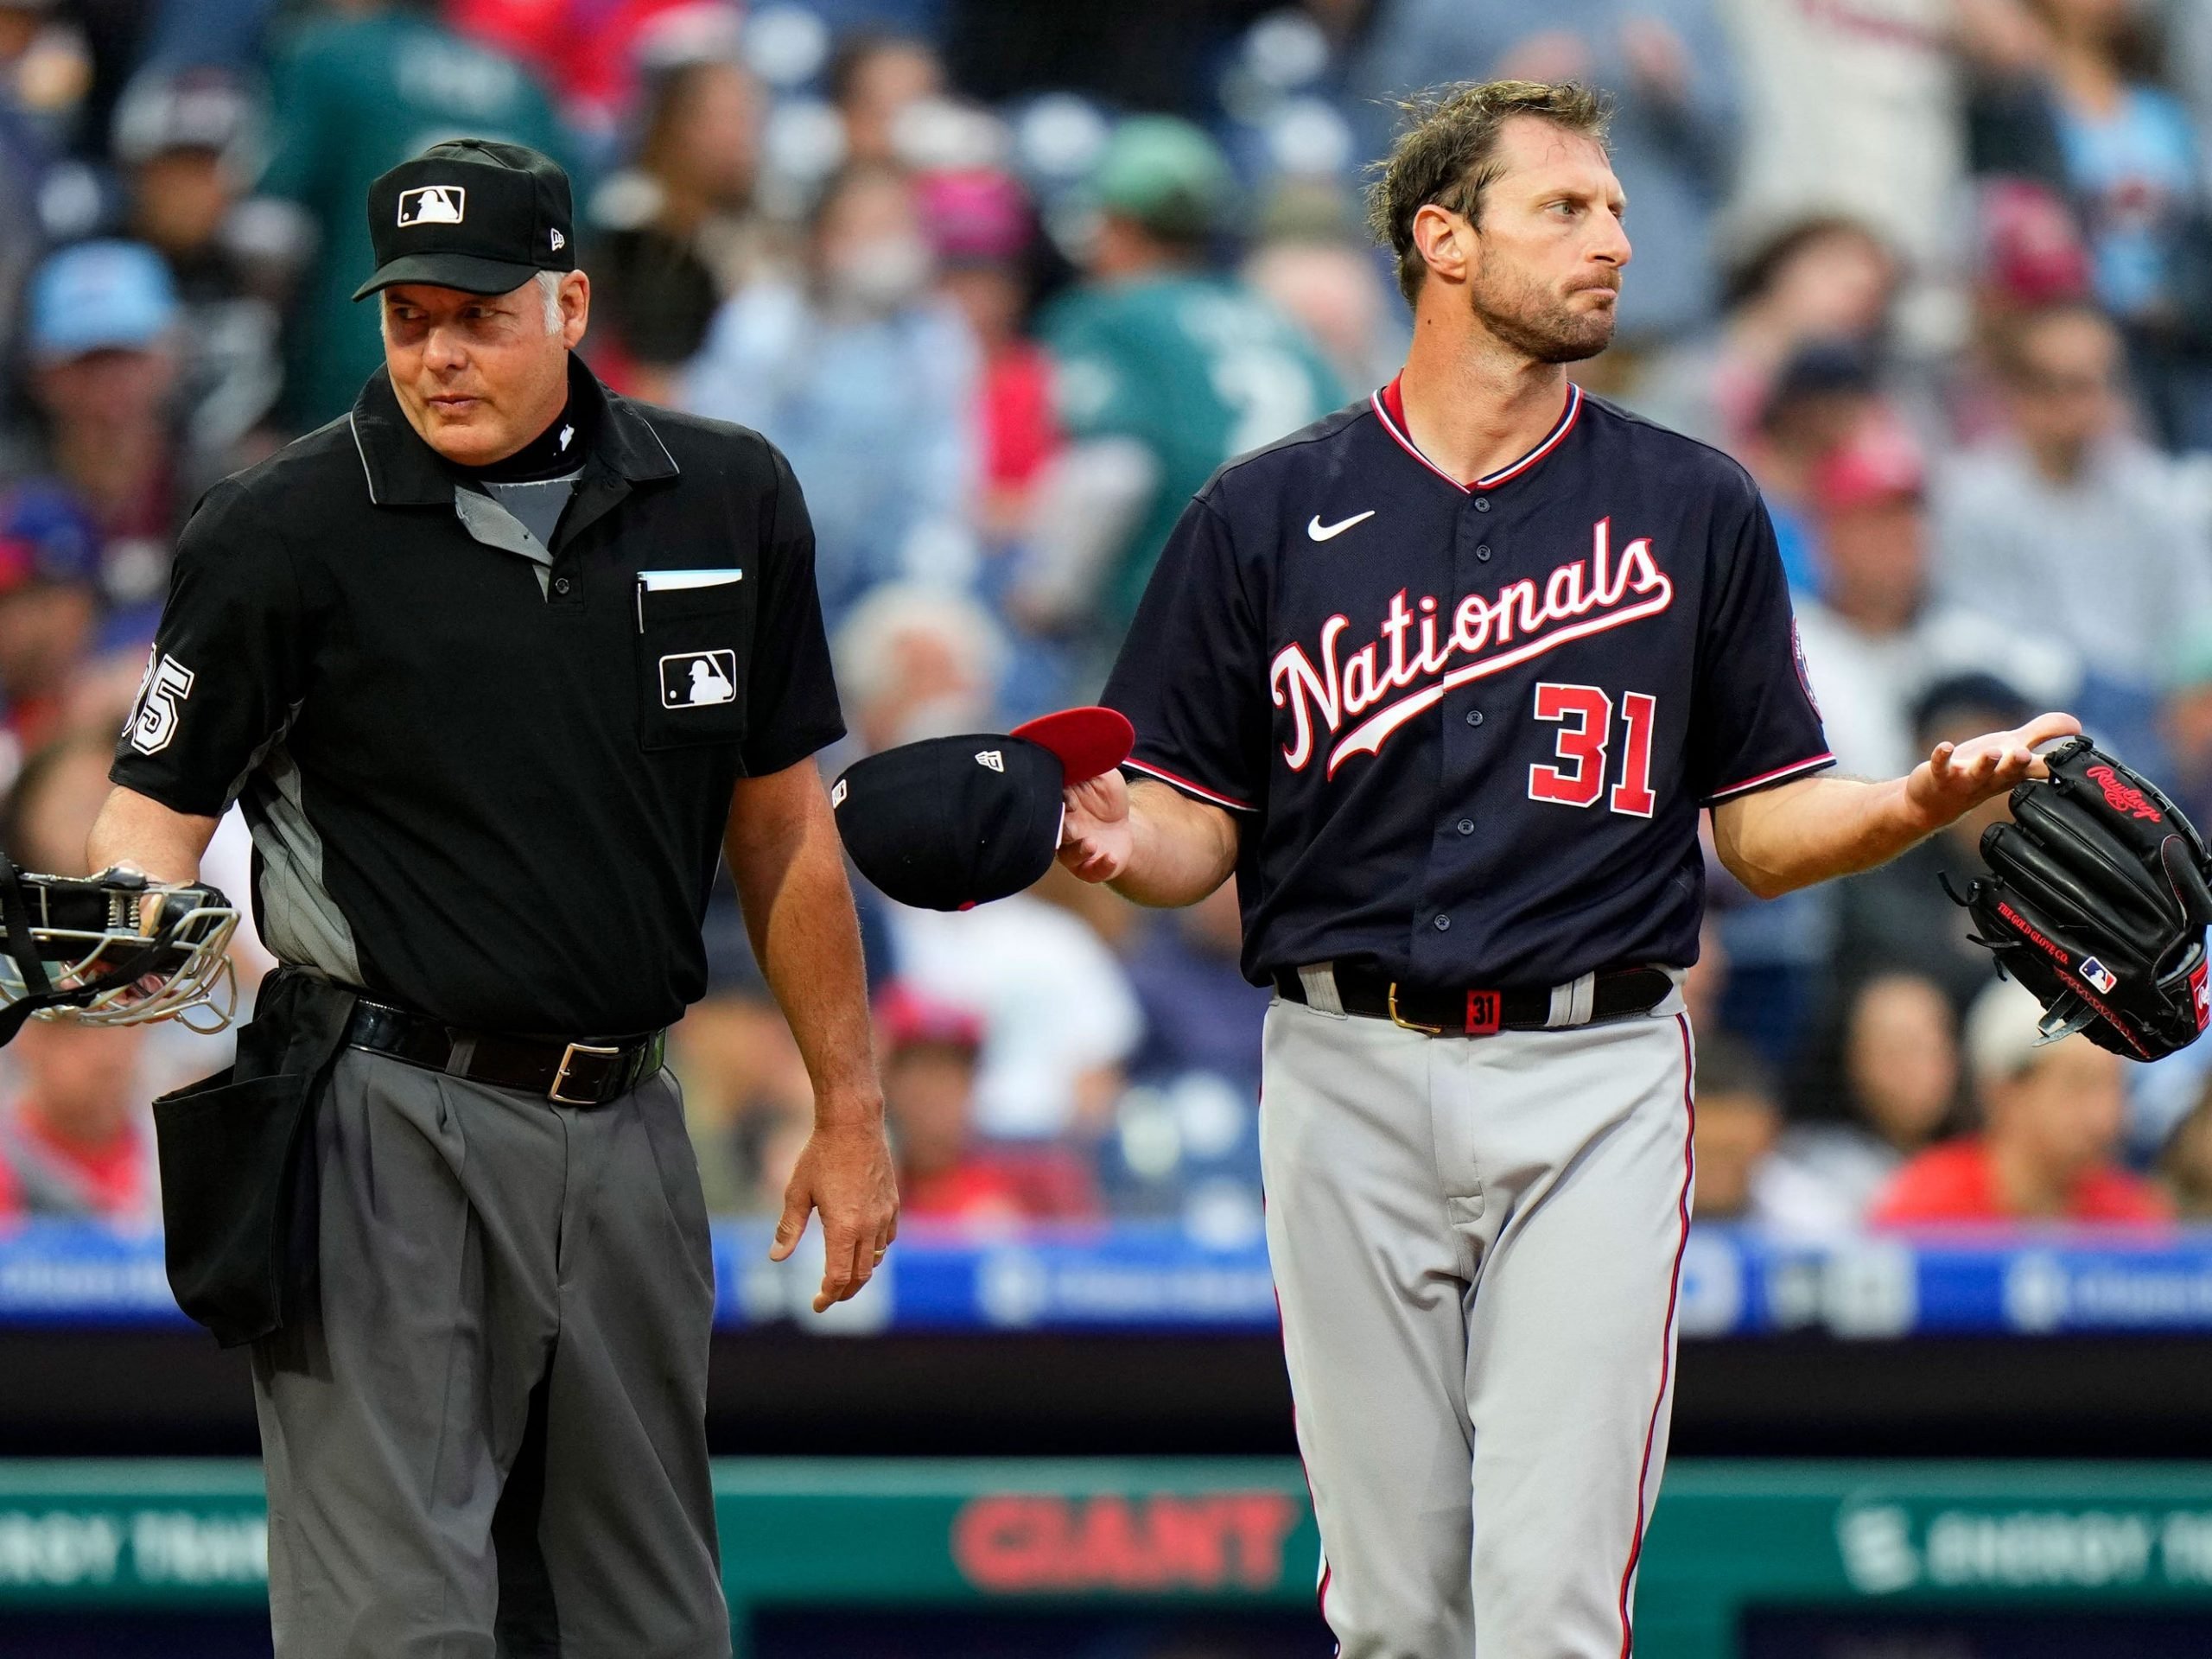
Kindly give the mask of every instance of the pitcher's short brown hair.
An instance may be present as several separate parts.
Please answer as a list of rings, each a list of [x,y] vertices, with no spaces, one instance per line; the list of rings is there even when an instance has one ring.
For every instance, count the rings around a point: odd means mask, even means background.
[[[1433,202],[1478,223],[1483,192],[1501,171],[1495,155],[1503,124],[1519,115],[1535,117],[1604,143],[1611,111],[1602,95],[1579,84],[1505,79],[1435,89],[1400,103],[1401,132],[1368,192],[1368,220],[1374,238],[1395,253],[1398,286],[1410,307],[1426,276],[1426,264],[1413,238],[1413,221],[1420,207]]]

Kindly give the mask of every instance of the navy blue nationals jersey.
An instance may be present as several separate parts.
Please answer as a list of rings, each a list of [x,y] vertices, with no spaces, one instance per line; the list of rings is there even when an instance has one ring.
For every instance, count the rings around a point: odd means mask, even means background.
[[[1103,696],[1137,731],[1130,767],[1236,815],[1246,975],[1255,981],[1325,960],[1366,960],[1414,984],[1551,987],[1596,969],[1694,962],[1703,897],[1699,808],[1833,764],[1802,671],[1784,577],[1766,511],[1749,475],[1727,456],[1569,389],[1559,424],[1522,461],[1465,486],[1429,462],[1410,442],[1395,385],[1218,472],[1184,512],[1159,563]]]

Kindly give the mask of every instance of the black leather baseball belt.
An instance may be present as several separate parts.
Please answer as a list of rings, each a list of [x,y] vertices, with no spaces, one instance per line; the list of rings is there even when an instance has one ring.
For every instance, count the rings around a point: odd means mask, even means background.
[[[1664,999],[1675,984],[1670,975],[1658,967],[1641,967],[1599,972],[1592,976],[1586,1011],[1575,1007],[1567,1018],[1558,1017],[1559,995],[1550,988],[1414,986],[1395,982],[1370,965],[1342,963],[1327,964],[1343,1013],[1388,1020],[1401,1027],[1433,1035],[1487,1036],[1501,1030],[1541,1030],[1598,1023],[1647,1014]],[[1311,1005],[1313,1001],[1300,973],[1277,973],[1275,988],[1286,1000]]]
[[[550,1103],[571,1106],[600,1106],[620,1097],[659,1071],[665,1056],[665,1032],[592,1040],[527,1038],[455,1028],[423,1014],[363,999],[358,1001],[346,1030],[346,1045],[467,1080],[543,1096]]]

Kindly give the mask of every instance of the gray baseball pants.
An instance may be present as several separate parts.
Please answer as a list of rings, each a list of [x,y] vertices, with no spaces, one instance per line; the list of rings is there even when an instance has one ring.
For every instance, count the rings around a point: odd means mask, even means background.
[[[1321,1610],[1349,1659],[1626,1659],[1637,1559],[1665,1458],[1674,1371],[1675,1302],[1693,1187],[1691,1030],[1675,994],[1649,1015],[1586,1027],[1441,1039],[1277,999],[1266,1020],[1261,1135],[1268,1236],[1298,1427],[1323,1543]]]
[[[269,1491],[270,1597],[276,1655],[285,1659],[728,1659],[732,1642],[720,1581],[703,1419],[714,1289],[705,1211],[676,1084],[665,1071],[607,1106],[573,1109],[351,1050],[340,1056],[315,1122],[320,1201],[320,1315],[256,1344],[251,1360]]]

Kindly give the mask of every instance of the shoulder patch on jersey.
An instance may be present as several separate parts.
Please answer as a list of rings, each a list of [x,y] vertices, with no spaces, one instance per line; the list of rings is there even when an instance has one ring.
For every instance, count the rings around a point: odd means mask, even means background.
[[[1798,623],[1793,615],[1790,625],[1792,652],[1796,675],[1808,705],[1816,717],[1825,719],[1814,690]]]

